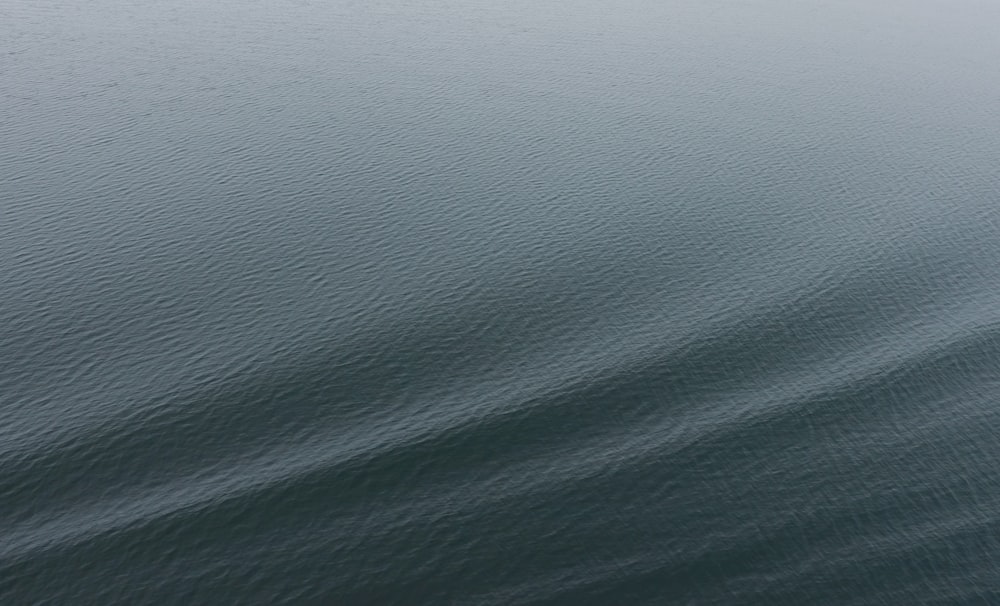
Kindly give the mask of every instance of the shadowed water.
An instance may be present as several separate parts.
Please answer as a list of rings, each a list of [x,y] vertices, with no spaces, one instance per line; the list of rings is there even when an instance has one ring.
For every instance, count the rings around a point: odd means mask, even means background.
[[[268,1],[8,0],[0,16],[0,602],[68,604],[993,604],[1000,601],[1000,110],[1000,4],[977,0],[697,1]]]

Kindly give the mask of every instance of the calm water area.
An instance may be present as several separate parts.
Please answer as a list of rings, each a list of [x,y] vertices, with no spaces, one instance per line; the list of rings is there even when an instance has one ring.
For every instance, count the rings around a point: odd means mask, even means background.
[[[1000,2],[980,0],[531,0],[212,0],[5,0],[0,6],[0,604],[645,605],[1000,605]]]

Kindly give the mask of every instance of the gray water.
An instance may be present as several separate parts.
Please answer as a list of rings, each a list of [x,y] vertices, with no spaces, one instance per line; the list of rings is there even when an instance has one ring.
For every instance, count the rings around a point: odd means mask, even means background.
[[[974,0],[677,0],[569,1],[7,0],[0,8],[0,601],[4,604],[694,604],[1000,604],[1000,3]]]

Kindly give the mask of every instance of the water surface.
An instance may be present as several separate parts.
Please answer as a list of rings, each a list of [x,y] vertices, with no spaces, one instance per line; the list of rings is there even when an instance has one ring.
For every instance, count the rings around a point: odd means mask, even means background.
[[[1000,599],[1000,180],[999,4],[974,0],[809,1],[376,1],[7,0],[0,16],[0,602],[65,604],[992,604]]]

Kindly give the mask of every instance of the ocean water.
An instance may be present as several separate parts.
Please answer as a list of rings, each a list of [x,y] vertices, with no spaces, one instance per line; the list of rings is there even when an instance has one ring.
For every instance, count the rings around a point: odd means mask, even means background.
[[[1000,160],[1000,3],[984,0],[620,0],[419,0],[88,0],[6,0],[0,7],[0,604],[643,605],[1000,604]]]

